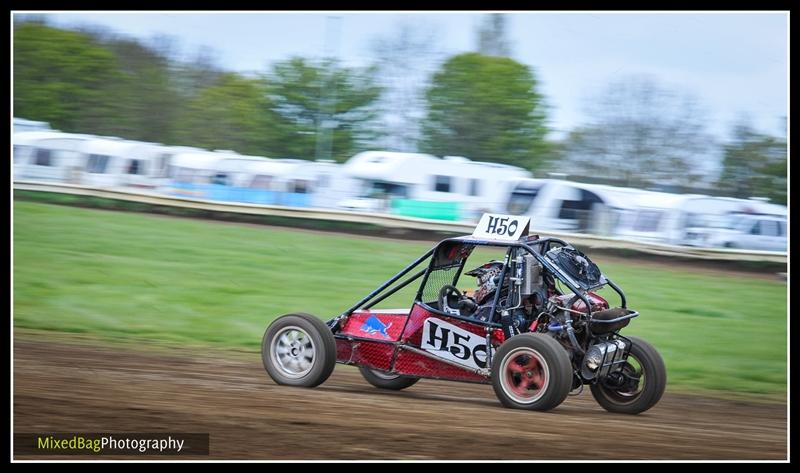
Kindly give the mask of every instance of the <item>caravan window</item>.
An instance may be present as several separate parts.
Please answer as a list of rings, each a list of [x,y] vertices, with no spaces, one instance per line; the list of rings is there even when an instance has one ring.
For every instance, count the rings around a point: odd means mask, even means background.
[[[224,173],[216,173],[213,177],[211,183],[214,184],[226,186],[230,184],[229,183],[228,174]]]
[[[771,220],[760,220],[761,231],[761,235],[766,236],[770,236],[775,237],[780,235],[780,230],[778,226],[778,222]]]
[[[378,198],[380,199],[389,197],[402,198],[408,198],[409,190],[407,186],[399,184],[377,181],[373,181],[368,186],[365,192],[360,197],[374,198]]]
[[[478,196],[480,193],[480,180],[478,179],[470,179],[469,184],[469,186],[468,195],[473,196]]]
[[[88,159],[86,167],[87,172],[92,173],[100,174],[105,173],[107,168],[110,157],[106,155],[101,155],[91,154]]]
[[[293,189],[290,191],[296,193],[305,194],[310,193],[310,185],[309,181],[305,180],[293,180],[292,185]]]
[[[514,189],[510,197],[507,207],[508,212],[513,215],[522,215],[528,212],[531,205],[539,192],[540,187],[529,187],[521,185]]]
[[[130,159],[128,167],[126,171],[127,174],[137,175],[141,175],[145,174],[142,160],[134,159]]]
[[[578,200],[563,200],[561,206],[558,217],[559,219],[574,220],[578,220],[578,231],[584,231],[588,230],[592,217],[591,212],[594,204],[604,202],[595,194],[583,189],[579,189],[580,196]]]
[[[778,225],[779,231],[779,236],[784,237],[786,236],[786,222],[782,221],[778,221],[774,222]]]
[[[52,161],[51,150],[40,148],[35,149],[34,164],[38,166],[52,166],[54,165]]]
[[[256,175],[250,184],[250,188],[264,190],[269,190],[273,179],[273,177],[269,175]]]
[[[450,176],[445,176],[436,175],[434,178],[434,191],[439,192],[451,192],[451,180],[452,180]]]
[[[662,211],[642,210],[637,213],[633,228],[634,231],[647,232],[654,232],[658,230],[663,213]]]

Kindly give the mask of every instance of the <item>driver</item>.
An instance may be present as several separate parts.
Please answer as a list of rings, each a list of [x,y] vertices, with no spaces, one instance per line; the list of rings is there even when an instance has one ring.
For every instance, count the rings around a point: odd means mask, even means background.
[[[499,277],[502,271],[503,262],[495,260],[492,261],[473,269],[464,274],[475,277],[478,287],[472,297],[474,303],[472,316],[481,321],[488,321],[492,318],[491,309],[496,288],[499,282]]]

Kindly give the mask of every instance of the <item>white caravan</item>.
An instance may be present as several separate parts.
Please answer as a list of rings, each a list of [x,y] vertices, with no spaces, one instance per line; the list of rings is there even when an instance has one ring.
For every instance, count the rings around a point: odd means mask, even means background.
[[[214,190],[215,199],[303,207],[332,207],[339,199],[354,195],[353,185],[343,174],[341,165],[331,162],[301,160],[297,159],[278,159],[244,156],[227,153],[219,163],[218,171],[212,179],[213,184],[227,186],[227,188],[218,188]]]
[[[329,160],[319,160],[315,161],[294,159],[279,159],[280,162],[294,164],[287,175],[287,191],[294,193],[306,193],[311,195],[307,202],[307,206],[325,208],[335,208],[339,202],[356,196],[358,183],[348,175],[343,165]],[[300,203],[302,199],[296,199],[296,203]]]
[[[45,131],[52,130],[48,122],[41,121],[37,121],[14,117],[13,120],[13,133],[19,133],[31,131]]]
[[[89,135],[73,134],[54,131],[31,131],[13,134],[13,143],[14,179],[27,180],[41,180],[80,184],[85,164],[85,154],[80,151],[86,141],[96,137]]]
[[[179,150],[171,156],[168,166],[168,176],[175,182],[182,183],[203,184],[207,184],[211,183],[215,175],[218,173],[219,165],[224,157],[210,151],[199,149]]]
[[[448,211],[453,219],[464,220],[478,219],[484,212],[498,212],[502,210],[512,181],[532,176],[529,172],[520,168],[502,164],[472,161],[464,157],[450,156],[440,158],[427,154],[378,151],[369,151],[357,154],[345,163],[344,170],[347,176],[357,181],[359,197],[340,202],[339,207],[353,210],[372,211],[398,211],[398,204],[407,205],[411,216],[426,216],[425,208],[436,209],[438,203],[448,203],[455,204]]]
[[[620,233],[624,237],[642,241],[650,241],[678,245],[703,246],[712,246],[710,236],[715,230],[728,227],[731,216],[742,213],[754,213],[756,207],[763,203],[741,199],[690,194],[676,194],[654,193],[640,198],[634,216]]]
[[[554,179],[520,179],[514,183],[504,211],[511,214],[531,216],[531,230],[576,233],[586,233],[609,236],[613,236],[624,223],[634,213],[637,200],[642,196],[651,192],[635,189],[583,183]]]
[[[85,185],[101,187],[127,187],[156,188],[163,184],[166,178],[167,166],[166,148],[157,144],[114,138],[99,137],[85,141],[80,150],[87,156],[82,181]]]
[[[711,228],[691,229],[707,246],[785,252],[787,248],[788,238],[788,207],[781,205],[769,203],[760,199],[741,200],[741,208],[735,213],[731,213],[721,224]]]

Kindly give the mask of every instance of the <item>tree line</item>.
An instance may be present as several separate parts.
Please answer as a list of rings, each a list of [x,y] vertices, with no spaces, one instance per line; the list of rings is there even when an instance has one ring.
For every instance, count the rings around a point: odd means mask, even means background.
[[[224,70],[203,53],[190,60],[179,60],[169,55],[169,44],[150,44],[99,30],[71,30],[54,27],[39,19],[14,22],[14,116],[49,122],[55,129],[169,144],[233,150],[243,154],[307,159],[324,158],[342,162],[363,149],[387,149],[460,156],[524,167],[539,175],[556,170],[579,178],[640,187],[668,183],[685,189],[699,186],[709,171],[698,163],[699,156],[722,155],[720,173],[710,184],[718,193],[740,197],[759,195],[786,203],[786,139],[758,133],[744,123],[737,125],[731,141],[719,144],[705,132],[704,118],[693,100],[663,88],[650,79],[634,78],[614,84],[590,101],[590,121],[570,131],[562,140],[548,138],[548,108],[534,69],[511,58],[502,16],[489,15],[477,33],[477,51],[436,59],[436,68],[419,80],[409,80],[415,71],[414,58],[433,58],[431,34],[421,36],[407,25],[393,38],[375,40],[375,61],[368,67],[346,67],[337,60],[294,57],[273,63],[263,72],[248,75]]]

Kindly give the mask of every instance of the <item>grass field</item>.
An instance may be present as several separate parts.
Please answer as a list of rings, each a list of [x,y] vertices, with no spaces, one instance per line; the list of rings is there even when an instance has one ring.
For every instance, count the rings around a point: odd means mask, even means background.
[[[240,348],[258,350],[264,329],[275,316],[302,310],[326,318],[336,315],[428,249],[432,244],[403,242],[137,214],[91,210],[18,201],[14,205],[14,326],[18,328],[94,334],[103,338]],[[787,283],[754,277],[635,262],[628,264],[592,257],[626,292],[630,306],[643,313],[622,333],[647,338],[661,351],[668,368],[668,389],[682,391],[712,391],[784,397],[786,391]]]

